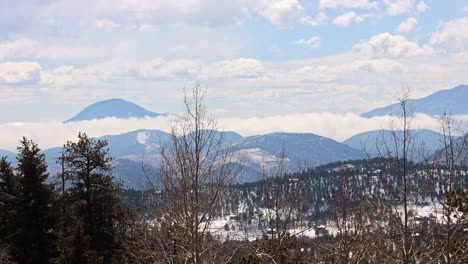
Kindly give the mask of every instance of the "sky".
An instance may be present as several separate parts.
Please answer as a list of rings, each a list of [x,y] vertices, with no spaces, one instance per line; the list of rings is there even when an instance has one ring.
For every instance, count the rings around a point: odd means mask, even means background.
[[[395,94],[410,88],[412,97],[419,98],[440,90],[468,83],[468,4],[467,0],[244,0],[79,0],[0,0],[0,134],[0,149],[13,149],[21,134],[39,138],[49,147],[78,130],[89,129],[96,135],[121,132],[146,123],[146,128],[161,128],[167,125],[141,120],[130,124],[116,120],[110,124],[76,124],[72,127],[61,124],[91,103],[110,98],[123,98],[156,112],[180,113],[184,90],[198,82],[207,89],[206,103],[210,112],[220,119],[225,128],[234,128],[246,135],[280,130],[322,133],[340,141],[360,129],[378,128],[382,123],[364,126],[358,114],[395,102]],[[54,126],[63,133],[55,141],[47,137]],[[336,128],[341,124],[348,124],[342,130]],[[435,127],[432,119],[426,127]]]

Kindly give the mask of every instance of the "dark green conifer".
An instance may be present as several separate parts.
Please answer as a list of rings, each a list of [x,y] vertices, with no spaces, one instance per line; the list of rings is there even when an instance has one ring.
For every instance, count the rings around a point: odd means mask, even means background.
[[[40,149],[33,141],[23,138],[21,144],[18,148],[18,165],[17,172],[19,177],[20,187],[20,196],[15,214],[16,232],[10,235],[13,240],[12,246],[13,254],[20,263],[49,263],[54,253],[55,244],[54,237],[55,218],[53,214],[53,198],[54,193],[53,185],[46,182],[48,176],[45,158]]]
[[[101,262],[108,263],[112,263],[119,258],[118,254],[120,246],[119,243],[118,224],[125,221],[124,211],[119,193],[120,185],[114,182],[111,172],[112,168],[111,163],[113,159],[109,156],[109,152],[106,141],[92,139],[85,134],[80,133],[78,136],[78,142],[69,142],[64,146],[64,150],[62,158],[64,166],[64,172],[70,184],[69,193],[69,202],[79,224],[74,227],[79,229],[74,231],[70,234],[75,237],[72,251],[75,259],[85,259],[87,263]],[[80,239],[75,239],[80,236],[83,243],[79,243]]]
[[[0,245],[2,248],[6,248],[11,239],[10,240],[11,235],[15,233],[15,229],[14,222],[15,224],[16,204],[18,203],[19,191],[19,183],[11,165],[11,163],[6,160],[6,156],[0,159]]]

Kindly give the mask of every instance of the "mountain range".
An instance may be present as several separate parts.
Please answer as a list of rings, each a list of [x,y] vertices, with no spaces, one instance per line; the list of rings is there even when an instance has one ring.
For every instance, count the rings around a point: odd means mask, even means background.
[[[369,155],[373,156],[377,155],[379,151],[384,152],[384,142],[386,142],[389,150],[394,151],[395,149],[393,141],[392,143],[393,134],[401,138],[402,131],[379,130],[375,130],[357,134],[341,142],[353,148],[362,150]],[[424,149],[419,149],[422,151],[432,153],[441,147],[441,135],[434,131],[426,129],[420,129],[418,130],[410,130],[408,134],[414,138],[413,144],[416,146],[423,146]],[[424,153],[419,153],[415,156],[420,156]]]
[[[0,158],[3,157],[7,157],[7,161],[13,163],[17,160],[15,158],[16,154],[10,151],[6,150],[4,150],[0,149]]]
[[[418,99],[412,99],[408,100],[408,106],[416,113],[423,113],[432,116],[441,116],[444,112],[456,115],[468,114],[468,109],[467,105],[468,97],[468,85],[460,85],[450,89],[438,91],[426,97]],[[401,105],[398,103],[384,107],[375,109],[371,111],[362,114],[361,116],[368,118],[387,115],[397,116],[401,115]]]
[[[308,133],[276,133],[246,137],[240,135],[234,132],[225,132],[217,131],[218,136],[223,136],[224,142],[223,148],[225,153],[231,153],[235,158],[234,162],[242,165],[244,171],[238,179],[239,183],[259,180],[262,176],[261,172],[264,167],[271,168],[278,164],[282,156],[283,150],[288,164],[288,171],[291,172],[336,161],[359,159],[364,157],[363,152],[331,139]],[[151,177],[156,177],[161,148],[169,145],[171,135],[165,132],[157,130],[137,130],[123,134],[101,137],[97,139],[107,140],[111,156],[116,158],[114,166],[119,178],[134,188],[141,188],[134,182],[144,181],[144,165],[153,172]],[[55,162],[61,156],[61,147],[43,150],[51,171],[59,171],[59,165]]]
[[[341,142],[325,137],[309,133],[275,133],[245,137],[235,132],[229,131],[217,131],[216,136],[223,136],[224,140],[223,150],[228,153],[232,153],[236,158],[235,162],[242,165],[243,169],[238,181],[243,182],[255,181],[263,177],[261,172],[264,167],[273,168],[278,164],[284,154],[290,172],[321,165],[332,162],[365,158],[365,152],[375,156],[377,150],[376,145],[381,137],[389,139],[390,131],[369,131],[355,135]],[[157,178],[161,147],[170,145],[171,135],[163,131],[140,129],[118,135],[106,135],[98,139],[107,140],[111,156],[115,157],[114,166],[114,173],[123,181],[126,186],[139,189],[143,188],[147,177]],[[155,117],[168,114],[159,114],[145,109],[133,103],[120,99],[110,99],[95,103],[85,108],[80,113],[64,122],[72,122],[101,119],[110,117],[121,118],[136,118]],[[465,102],[468,98],[468,86],[462,85],[452,89],[440,91],[421,99],[410,100],[416,111],[432,115],[440,114],[444,111],[449,111],[455,114],[468,114],[468,109]],[[439,148],[440,134],[430,130],[422,129],[410,132],[418,135],[416,145],[424,144],[427,151],[432,152]],[[62,147],[56,147],[43,150],[52,175],[60,170],[57,160],[61,153]],[[398,104],[373,110],[363,114],[364,118],[380,115],[391,115],[398,114]],[[0,156],[8,156],[9,162],[16,163],[14,152],[0,150]]]
[[[289,165],[290,169],[295,170],[313,167],[324,164],[340,160],[346,160],[362,158],[362,152],[358,150],[328,138],[309,133],[270,133],[272,134],[259,135],[242,138],[233,142],[231,147],[241,153],[245,154],[250,160],[262,162],[262,158],[273,160],[280,158],[283,155],[289,159]],[[262,153],[266,155],[259,156]]]

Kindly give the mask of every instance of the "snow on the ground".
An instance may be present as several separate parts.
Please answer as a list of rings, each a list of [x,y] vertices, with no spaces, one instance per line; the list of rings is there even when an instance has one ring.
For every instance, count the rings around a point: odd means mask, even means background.
[[[263,231],[259,226],[259,219],[255,218],[251,220],[250,224],[243,223],[235,219],[237,215],[232,215],[212,220],[210,227],[209,232],[219,239],[224,240],[247,240],[252,241],[263,237],[268,229],[268,227],[264,227]],[[443,206],[439,203],[425,202],[424,205],[417,205],[413,204],[408,207],[414,213],[414,217],[421,217],[428,218],[432,217],[439,222],[443,222],[444,217],[443,210]],[[338,233],[338,229],[330,222],[327,223],[313,227],[308,227],[306,226],[293,228],[287,231],[292,235],[303,236],[313,238],[319,236],[320,233],[326,233],[335,237]],[[256,208],[258,218],[258,212],[262,212],[264,218],[267,214],[267,208]],[[241,212],[246,212],[249,208],[245,205],[240,206]],[[402,208],[398,208],[398,212],[402,213]]]

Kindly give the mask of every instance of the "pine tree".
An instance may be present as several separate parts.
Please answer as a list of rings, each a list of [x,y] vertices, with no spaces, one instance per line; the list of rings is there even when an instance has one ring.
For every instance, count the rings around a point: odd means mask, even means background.
[[[6,160],[6,157],[3,157],[0,161],[0,241],[5,242],[6,238],[12,231],[8,229],[11,224],[11,217],[13,213],[15,203],[17,200],[19,190],[18,186],[18,182],[12,168],[11,163]]]
[[[17,170],[20,181],[20,186],[21,190],[16,213],[17,232],[13,236],[13,241],[12,246],[14,254],[20,263],[49,263],[54,253],[54,234],[53,236],[54,218],[52,204],[54,192],[53,191],[53,185],[46,183],[48,176],[46,163],[44,154],[40,153],[40,148],[33,141],[23,138],[20,147],[18,147],[18,166]]]
[[[7,256],[9,256],[8,249],[8,245],[11,239],[10,240],[11,235],[15,233],[15,223],[16,205],[18,201],[19,193],[19,189],[17,177],[14,173],[12,168],[11,163],[6,160],[6,156],[0,159],[0,247],[3,251],[4,256],[5,255],[4,259],[0,258],[0,262],[2,261],[6,262]]]
[[[124,211],[119,194],[120,185],[113,182],[111,163],[113,159],[108,154],[107,142],[90,138],[81,132],[78,136],[78,142],[67,142],[61,159],[64,165],[64,173],[67,180],[70,184],[68,191],[68,202],[71,206],[75,219],[74,229],[69,234],[74,237],[71,252],[75,261],[81,259],[80,263],[93,263],[98,262],[111,263],[118,259],[117,253],[119,249],[118,231],[117,224],[124,222]],[[78,237],[83,239],[76,239]]]

